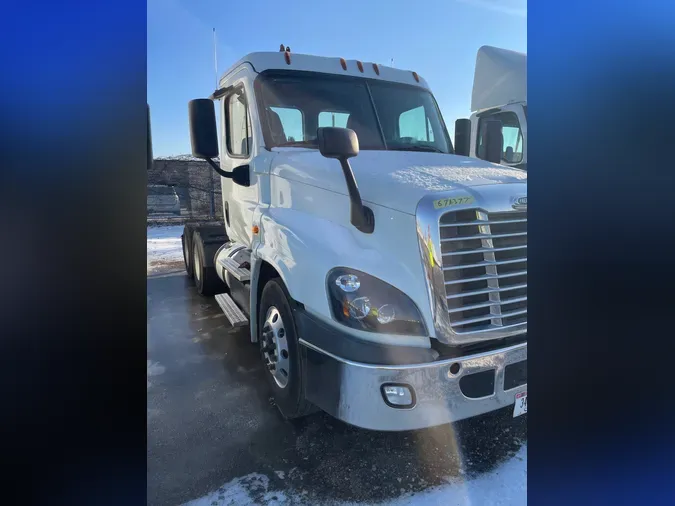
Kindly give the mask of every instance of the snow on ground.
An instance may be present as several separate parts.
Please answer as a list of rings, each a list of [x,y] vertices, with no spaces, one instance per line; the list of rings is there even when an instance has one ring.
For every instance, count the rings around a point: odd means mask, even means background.
[[[184,270],[181,236],[183,232],[183,225],[171,226],[148,227],[147,232],[147,275],[156,274]]]
[[[161,156],[155,157],[155,160],[161,161],[168,160],[191,161],[205,162],[203,159],[195,157],[189,154],[180,154],[178,155]],[[219,159],[217,156],[214,160],[217,162]]]
[[[405,495],[400,498],[383,503],[387,506],[402,506],[406,505],[423,506],[448,506],[519,505],[527,505],[527,446],[523,445],[515,455],[492,471],[465,481],[456,481],[450,482],[446,485],[432,488],[425,491],[410,495]]]
[[[411,494],[404,494],[398,498],[379,503],[382,506],[464,506],[503,505],[514,506],[527,504],[527,445],[524,445],[514,456],[491,471],[482,475],[466,479],[448,478],[448,484],[430,488],[424,491]],[[263,474],[254,473],[232,480],[206,496],[188,502],[183,506],[214,506],[239,505],[244,506],[262,504],[269,506],[322,504],[315,498],[309,499],[307,491],[298,491],[290,492],[271,488],[269,478]],[[360,503],[342,503],[330,502],[336,506],[356,506]]]

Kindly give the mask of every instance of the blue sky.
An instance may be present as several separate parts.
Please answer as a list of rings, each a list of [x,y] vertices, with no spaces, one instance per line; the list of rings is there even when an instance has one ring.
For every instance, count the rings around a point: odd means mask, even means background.
[[[190,99],[206,97],[215,89],[215,80],[212,28],[217,30],[217,50],[219,75],[244,54],[255,51],[277,51],[281,43],[288,45],[293,52],[341,57],[389,65],[393,57],[395,67],[415,71],[427,80],[438,102],[447,125],[451,131],[456,118],[468,117],[476,51],[482,44],[527,52],[526,0],[391,0],[385,1],[347,0],[324,2],[315,0],[226,2],[215,0],[148,0],[147,61],[148,88],[147,95],[151,109],[155,157],[190,153],[187,113],[187,103]]]

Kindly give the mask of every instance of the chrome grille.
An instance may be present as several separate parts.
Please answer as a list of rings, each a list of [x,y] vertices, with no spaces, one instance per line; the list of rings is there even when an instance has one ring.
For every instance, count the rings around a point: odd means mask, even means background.
[[[443,271],[449,317],[452,328],[456,333],[471,333],[499,328],[504,329],[525,323],[527,319],[527,212],[517,211],[489,213],[479,209],[445,213],[439,221]]]

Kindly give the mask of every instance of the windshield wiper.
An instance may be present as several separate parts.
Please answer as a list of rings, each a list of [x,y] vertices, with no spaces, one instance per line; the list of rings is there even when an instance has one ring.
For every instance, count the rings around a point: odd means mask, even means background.
[[[438,148],[434,146],[418,145],[408,145],[406,146],[396,146],[394,147],[388,146],[388,150],[403,151],[418,151],[431,152],[446,153]]]
[[[279,144],[275,147],[300,147],[304,146],[317,147],[318,145],[316,139],[312,139],[314,140],[292,141],[291,141]]]

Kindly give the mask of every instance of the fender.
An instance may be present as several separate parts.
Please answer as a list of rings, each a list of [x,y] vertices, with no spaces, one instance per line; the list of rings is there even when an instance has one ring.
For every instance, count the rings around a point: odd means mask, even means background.
[[[370,203],[376,218],[378,226],[373,234],[363,234],[349,223],[349,202],[347,196],[297,183],[282,189],[287,205],[271,206],[260,214],[258,237],[251,256],[251,315],[257,314],[257,297],[262,261],[269,263],[278,273],[292,298],[303,305],[307,311],[327,324],[336,326],[360,339],[387,344],[429,347],[429,336],[406,336],[372,333],[345,327],[333,322],[326,285],[326,275],[335,267],[350,267],[367,273],[389,283],[410,296],[419,307],[428,330],[432,331],[429,302],[417,239],[415,216]],[[253,315],[250,320],[251,340],[257,341],[257,317]],[[284,179],[276,178],[277,187],[288,184]],[[409,241],[401,241],[400,237],[410,237]]]

